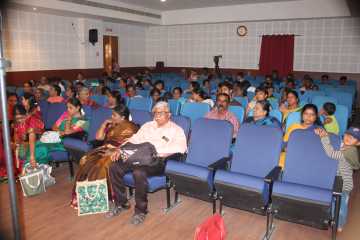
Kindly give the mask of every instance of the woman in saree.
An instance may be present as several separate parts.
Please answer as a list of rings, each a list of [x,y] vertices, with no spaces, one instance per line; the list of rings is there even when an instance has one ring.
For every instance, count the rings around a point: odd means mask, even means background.
[[[300,112],[302,107],[300,106],[299,101],[299,97],[297,92],[293,90],[289,90],[287,93],[286,97],[286,101],[280,105],[279,109],[283,116],[282,124],[285,126],[288,115],[293,112]]]
[[[290,126],[283,137],[284,149],[280,156],[279,165],[280,167],[284,168],[286,159],[286,148],[287,142],[288,142],[292,132],[298,129],[308,129],[318,127],[322,125],[320,120],[319,117],[317,107],[313,104],[307,104],[302,108],[301,115],[301,123],[295,123]]]
[[[34,146],[30,145],[30,151],[27,155],[24,167],[29,164],[34,167],[38,164],[47,164],[51,159],[50,152],[61,151],[66,151],[63,145],[62,140],[65,136],[83,135],[87,132],[88,128],[88,121],[84,117],[81,104],[79,100],[75,98],[70,98],[67,102],[67,109],[55,123],[51,130],[59,133],[60,139],[62,141],[55,143],[45,143],[37,140]],[[32,151],[31,149],[35,149]]]
[[[102,141],[103,145],[89,152],[80,159],[79,169],[75,178],[74,186],[72,192],[72,198],[71,205],[73,208],[77,208],[76,189],[76,182],[85,180],[92,181],[106,178],[109,191],[109,195],[111,198],[111,186],[108,171],[110,164],[112,163],[111,158],[112,153],[129,138],[138,131],[138,126],[135,124],[129,121],[129,109],[124,104],[120,104],[113,109],[111,118],[104,121],[98,130],[96,136],[96,141]]]

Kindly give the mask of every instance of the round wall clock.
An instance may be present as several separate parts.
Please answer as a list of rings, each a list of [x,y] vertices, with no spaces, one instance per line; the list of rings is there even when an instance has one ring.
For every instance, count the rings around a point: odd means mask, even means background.
[[[243,37],[247,35],[248,30],[246,26],[244,25],[242,25],[238,27],[237,30],[237,35],[241,37]]]

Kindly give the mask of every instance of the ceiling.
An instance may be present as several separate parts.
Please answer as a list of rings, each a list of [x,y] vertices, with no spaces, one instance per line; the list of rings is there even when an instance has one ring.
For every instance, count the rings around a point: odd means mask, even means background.
[[[116,1],[136,5],[143,7],[148,8],[164,11],[182,9],[199,8],[221,6],[242,4],[259,3],[279,2],[284,1],[297,1],[295,0],[168,0],[164,3],[159,0],[114,0]]]

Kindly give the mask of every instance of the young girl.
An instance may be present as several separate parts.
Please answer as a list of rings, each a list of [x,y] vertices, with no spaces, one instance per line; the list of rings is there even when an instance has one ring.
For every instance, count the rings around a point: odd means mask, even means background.
[[[351,163],[359,163],[358,154],[356,147],[360,145],[360,129],[351,127],[347,130],[344,136],[341,149],[338,151],[334,150],[333,146],[330,144],[330,140],[327,133],[324,129],[318,128],[314,130],[316,134],[320,136],[321,140],[324,150],[329,157],[339,161],[337,175],[341,176],[343,180],[343,185],[339,218],[338,232],[341,232],[346,222],[347,218],[349,195],[353,188],[353,180],[352,176],[353,172],[353,168]]]

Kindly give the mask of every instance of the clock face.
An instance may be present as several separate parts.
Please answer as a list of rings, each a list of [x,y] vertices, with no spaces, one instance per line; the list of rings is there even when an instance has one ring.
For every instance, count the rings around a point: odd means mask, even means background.
[[[237,34],[241,37],[242,37],[246,36],[248,31],[246,26],[242,25],[238,27],[237,30]]]

